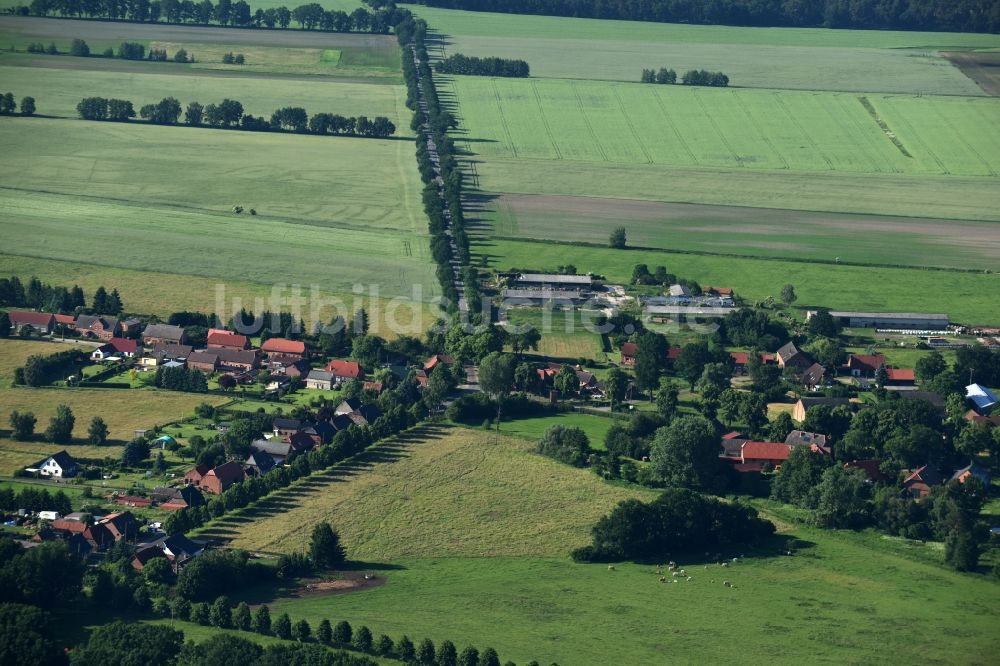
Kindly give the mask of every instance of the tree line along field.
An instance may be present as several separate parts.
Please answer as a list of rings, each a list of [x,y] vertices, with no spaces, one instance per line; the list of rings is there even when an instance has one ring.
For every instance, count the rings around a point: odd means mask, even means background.
[[[1000,273],[938,271],[915,268],[883,268],[719,256],[706,256],[665,251],[627,250],[567,245],[544,244],[493,238],[473,242],[473,255],[487,255],[491,266],[500,270],[517,267],[550,272],[560,265],[572,263],[582,272],[592,272],[606,276],[610,283],[628,283],[634,264],[645,263],[651,267],[663,265],[674,274],[706,284],[733,287],[740,296],[751,302],[771,296],[778,299],[782,284],[793,283],[798,297],[796,307],[883,312],[942,312],[961,323],[985,325],[1000,319],[1000,306],[993,295],[1000,286]]]
[[[920,266],[991,269],[1000,261],[1000,229],[995,222],[975,222],[952,219],[912,218],[860,215],[732,206],[719,206],[605,198],[504,194],[493,200],[488,216],[495,236],[510,239],[543,239],[606,244],[610,228],[624,223],[630,246],[735,254],[866,263],[904,263]],[[891,246],[893,255],[886,253]]]
[[[388,85],[375,85],[317,78],[308,80],[214,76],[199,76],[187,66],[168,63],[142,63],[141,71],[103,71],[103,64],[116,67],[118,60],[45,56],[26,60],[27,67],[16,66],[22,58],[0,57],[0,76],[6,88],[19,95],[30,94],[36,98],[39,114],[72,118],[77,117],[76,105],[85,97],[98,96],[130,100],[137,110],[144,104],[157,102],[164,97],[173,96],[184,106],[195,101],[204,105],[221,102],[225,98],[239,100],[247,113],[268,117],[277,109],[288,106],[303,106],[309,113],[326,112],[349,116],[386,116],[397,126],[397,135],[407,136],[409,125],[403,87]],[[76,65],[81,62],[92,69],[60,69],[59,65]],[[159,64],[166,68],[159,72],[154,71]]]
[[[1000,100],[963,97],[923,97],[763,90],[717,89],[557,80],[514,80],[456,77],[449,83],[469,137],[478,140],[473,150],[483,158],[542,159],[694,167],[889,174],[997,176],[1000,163]],[[867,109],[868,102],[903,147],[898,147]]]
[[[314,624],[323,619],[367,626],[375,633],[495,647],[504,660],[603,665],[612,640],[616,663],[771,661],[775,663],[830,662],[892,663],[916,657],[976,663],[997,647],[993,583],[940,568],[921,545],[903,545],[872,535],[815,530],[783,524],[783,536],[800,538],[808,545],[792,557],[778,557],[770,545],[727,569],[682,560],[693,581],[662,585],[653,564],[620,563],[612,572],[603,564],[573,564],[567,550],[586,541],[590,522],[624,496],[648,497],[653,492],[607,485],[590,472],[566,466],[533,453],[530,441],[479,430],[430,426],[412,431],[326,473],[289,487],[271,501],[224,517],[205,532],[254,550],[301,551],[310,524],[326,519],[337,525],[355,568],[386,579],[382,586],[334,596],[250,588],[232,591],[233,602],[268,603],[273,616],[285,612]],[[740,641],[719,640],[720,623]],[[932,629],[941,636],[929,645],[922,640]],[[723,577],[735,583],[735,589],[722,586]],[[931,598],[926,595],[927,584],[938,590]]]

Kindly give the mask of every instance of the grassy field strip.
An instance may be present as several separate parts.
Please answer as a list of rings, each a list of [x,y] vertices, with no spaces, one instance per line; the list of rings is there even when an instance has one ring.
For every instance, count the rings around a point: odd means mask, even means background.
[[[408,135],[409,121],[398,110],[397,97],[405,94],[401,87],[341,82],[335,80],[309,81],[273,79],[261,80],[245,77],[207,77],[186,75],[188,70],[184,68],[161,74],[109,72],[90,70],[85,72],[39,67],[19,67],[6,65],[18,60],[0,58],[0,78],[8,89],[35,96],[39,114],[77,118],[76,106],[81,99],[88,96],[118,97],[132,100],[137,112],[142,105],[155,102],[167,96],[174,96],[184,105],[197,100],[204,104],[221,102],[225,98],[240,100],[248,114],[269,116],[274,110],[286,106],[303,106],[309,113],[328,112],[349,116],[387,116],[397,125],[399,135]],[[92,59],[99,66],[102,59]]]
[[[389,562],[401,557],[549,555],[558,556],[585,540],[591,522],[623,498],[653,496],[653,491],[608,486],[586,471],[567,468],[531,452],[532,443],[480,431],[427,425],[393,439],[354,460],[299,483],[239,515],[216,522],[207,534],[234,538],[233,546],[255,550],[289,552],[296,550],[315,523],[326,519],[337,525],[345,542],[352,544],[352,557],[363,560]]]
[[[782,284],[793,283],[799,298],[795,306],[805,308],[822,306],[836,309],[874,311],[946,312],[955,321],[971,324],[987,324],[1000,322],[1000,307],[994,295],[1000,287],[1000,274],[958,273],[912,269],[877,268],[785,262],[778,260],[739,259],[638,250],[621,251],[612,249],[532,243],[494,239],[474,242],[473,253],[486,252],[494,268],[525,267],[548,270],[571,262],[581,271],[591,271],[607,276],[611,282],[628,282],[634,264],[666,265],[671,272],[705,284],[730,285],[751,302],[771,296],[777,297]]]
[[[900,153],[854,95],[836,93],[667,87],[560,80],[494,80],[457,77],[447,82],[464,102],[459,111],[469,138],[491,140],[470,145],[470,149],[485,158],[558,159],[639,164],[651,161],[666,166],[744,167],[754,169],[789,169],[797,171],[884,172],[994,176],[1000,168],[1000,153],[985,151],[975,156],[954,136],[981,136],[984,147],[1000,144],[1000,99],[940,98],[871,95],[874,104],[889,108],[883,115],[903,145],[911,146],[912,159]],[[663,115],[667,115],[694,155],[691,160],[663,129]],[[490,121],[502,112],[514,149],[497,140],[497,125]],[[949,118],[951,132],[940,132],[941,116]],[[484,94],[484,87],[493,86],[495,95]],[[497,111],[478,108],[497,104]],[[639,136],[658,139],[640,143]],[[660,98],[658,103],[650,99],[651,92]],[[983,115],[997,122],[983,123]],[[540,124],[539,114],[549,120]]]
[[[624,222],[631,246],[806,259],[878,264],[905,262],[918,267],[931,266],[990,269],[1000,261],[1000,227],[997,223],[880,216],[866,216],[721,206],[708,206],[613,199],[533,195],[502,195],[492,203],[494,211],[487,217],[492,223],[492,235],[500,237],[546,239],[604,244],[611,228]]]
[[[665,48],[678,43],[741,46],[747,45],[892,49],[909,48],[942,50],[991,49],[1000,48],[1000,36],[988,34],[937,32],[829,29],[821,28],[763,28],[659,23],[462,11],[432,8],[413,5],[410,9],[427,20],[432,29],[451,38],[468,37],[508,38],[513,34],[525,39],[607,41],[623,42],[630,44],[649,42]]]
[[[574,161],[489,158],[475,161],[481,189],[490,192],[600,197],[670,202],[774,208],[780,206],[793,210],[994,221],[1000,221],[1000,191],[996,179],[988,177],[936,176],[913,176],[902,174],[851,174],[844,172],[806,172],[678,167]],[[475,151],[489,144],[475,143]]]

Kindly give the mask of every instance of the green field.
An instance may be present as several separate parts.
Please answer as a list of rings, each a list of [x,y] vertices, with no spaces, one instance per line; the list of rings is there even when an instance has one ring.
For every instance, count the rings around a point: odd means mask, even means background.
[[[503,433],[533,441],[539,440],[549,428],[555,425],[580,428],[587,434],[591,448],[603,450],[605,436],[615,422],[614,418],[581,413],[562,412],[539,417],[518,419],[502,422],[501,429]]]
[[[761,90],[718,89],[555,80],[511,80],[456,76],[448,85],[458,101],[463,126],[475,143],[475,152],[484,159],[534,159],[695,167],[882,174],[996,176],[1000,165],[1000,100],[989,99],[874,95],[865,98],[852,94]],[[905,155],[884,133],[861,101],[867,98],[911,156]]]
[[[253,508],[218,519],[203,535],[230,538],[233,546],[267,552],[293,552],[303,547],[314,524],[324,520],[332,521],[352,548],[352,557],[369,562],[390,562],[402,557],[560,555],[585,542],[590,524],[625,496],[650,496],[650,491],[625,489],[604,485],[596,476],[585,471],[569,470],[530,451],[532,442],[497,437],[491,432],[434,426],[427,426],[392,440],[352,462],[334,468],[273,495]]]
[[[771,296],[777,299],[783,284],[792,282],[798,296],[795,306],[803,308],[827,307],[837,309],[883,312],[945,312],[955,321],[970,324],[1000,320],[1000,307],[993,295],[1000,286],[1000,275],[921,270],[828,265],[769,260],[690,255],[679,253],[557,245],[491,239],[474,243],[474,252],[487,252],[492,266],[502,270],[519,267],[547,272],[562,264],[573,262],[581,273],[590,271],[604,275],[613,283],[628,283],[634,264],[664,265],[674,274],[706,284],[729,286],[750,302]]]
[[[407,136],[409,112],[405,108],[405,91],[397,86],[342,82],[322,79],[307,80],[212,76],[197,76],[188,66],[165,63],[141,63],[143,72],[57,69],[46,65],[64,63],[71,58],[50,56],[28,60],[43,66],[22,67],[23,55],[0,55],[0,80],[19,97],[28,94],[35,96],[39,114],[76,118],[76,106],[82,98],[90,96],[116,97],[131,100],[137,112],[142,105],[155,102],[172,95],[184,106],[195,100],[203,104],[217,103],[227,98],[241,101],[247,113],[269,117],[274,110],[286,106],[302,106],[309,113],[326,112],[349,116],[386,116],[398,127],[397,135]],[[108,61],[101,59],[74,59],[99,68]],[[163,65],[162,73],[149,73],[155,65]]]
[[[592,474],[541,458],[513,440],[475,431],[437,428],[371,452],[381,462],[360,462],[296,485],[254,511],[259,519],[247,523],[238,515],[216,522],[219,536],[237,536],[236,544],[256,549],[300,550],[311,523],[328,518],[339,528],[355,567],[385,577],[385,585],[364,591],[330,596],[252,589],[231,596],[270,605],[272,614],[285,612],[314,624],[325,618],[366,625],[375,633],[496,648],[504,660],[590,664],[623,663],[745,663],[766,660],[773,663],[891,663],[918,658],[953,663],[980,663],[1000,645],[995,634],[997,583],[941,568],[940,544],[909,543],[868,534],[825,532],[796,526],[788,533],[811,544],[793,557],[774,557],[770,546],[726,570],[679,558],[694,580],[662,585],[652,565],[619,564],[613,572],[603,565],[576,565],[567,558],[568,549],[584,540],[590,519],[630,490],[602,483]],[[720,621],[741,640],[715,640]],[[930,630],[939,636],[929,644],[922,640]],[[723,579],[733,581],[735,589],[722,586]]]
[[[384,296],[411,295],[413,284],[423,285],[422,301],[432,298],[437,289],[419,216],[419,187],[408,142],[231,132],[215,130],[44,120],[9,119],[0,123],[4,144],[32,157],[3,167],[2,224],[11,254],[124,268],[266,284],[316,284],[326,290],[349,293],[354,283],[379,284]],[[235,217],[229,210],[237,204],[256,209],[260,215]],[[115,247],[129,247],[127,254],[110,250]],[[213,188],[203,187],[206,178],[212,178]]]
[[[745,255],[789,257],[850,262],[885,263],[991,269],[1000,261],[1000,227],[998,223],[884,216],[870,216],[747,207],[701,205],[604,198],[506,194],[493,201],[492,234],[509,239],[545,239],[606,244],[610,229],[624,224],[632,246]]]

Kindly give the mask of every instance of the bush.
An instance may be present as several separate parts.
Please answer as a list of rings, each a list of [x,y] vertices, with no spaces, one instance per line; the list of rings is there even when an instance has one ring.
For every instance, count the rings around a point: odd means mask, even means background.
[[[537,451],[542,454],[568,464],[580,467],[585,467],[590,450],[589,439],[582,429],[575,427],[566,427],[559,425],[554,425],[547,430],[543,437],[537,444]]]

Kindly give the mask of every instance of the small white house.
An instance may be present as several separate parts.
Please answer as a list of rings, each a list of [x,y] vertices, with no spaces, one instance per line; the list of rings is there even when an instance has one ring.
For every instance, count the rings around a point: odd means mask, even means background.
[[[45,459],[37,468],[41,475],[56,478],[65,478],[74,476],[77,471],[77,462],[64,450],[63,450]]]
[[[59,513],[55,511],[40,511],[38,514],[39,519],[44,520],[52,521],[57,520],[61,517]]]
[[[331,390],[337,381],[334,373],[315,369],[310,371],[305,380],[306,387],[312,389],[327,390]]]

